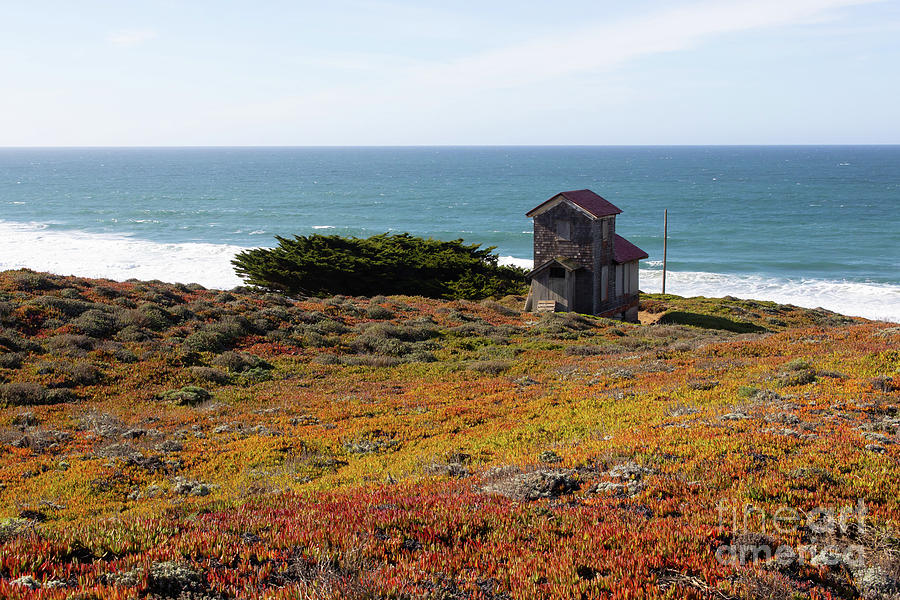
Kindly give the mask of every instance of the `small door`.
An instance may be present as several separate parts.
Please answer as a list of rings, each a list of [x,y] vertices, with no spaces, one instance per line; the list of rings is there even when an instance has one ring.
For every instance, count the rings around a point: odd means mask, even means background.
[[[550,267],[549,272],[548,286],[550,293],[550,299],[555,300],[560,303],[563,310],[569,310],[569,301],[567,291],[567,274],[566,269],[559,267]]]

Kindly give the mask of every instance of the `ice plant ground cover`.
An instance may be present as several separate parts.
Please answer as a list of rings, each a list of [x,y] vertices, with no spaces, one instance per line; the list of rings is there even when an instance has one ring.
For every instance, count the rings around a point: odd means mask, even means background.
[[[895,597],[900,591],[900,483],[899,479],[900,327],[762,301],[644,296],[645,325],[566,314],[520,314],[521,298],[478,303],[405,297],[301,299],[237,290],[229,292],[155,282],[110,282],[11,270],[0,275],[0,598],[857,598]]]

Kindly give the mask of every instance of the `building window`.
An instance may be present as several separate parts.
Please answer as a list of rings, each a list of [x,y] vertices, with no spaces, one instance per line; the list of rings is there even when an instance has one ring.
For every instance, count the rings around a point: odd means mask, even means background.
[[[571,222],[567,220],[561,220],[557,222],[557,236],[559,239],[568,241],[571,240]]]
[[[608,293],[609,275],[607,266],[603,266],[601,270],[601,301],[604,302],[608,300]]]
[[[624,294],[623,280],[624,270],[624,265],[615,265],[615,295],[620,296]]]
[[[549,274],[550,278],[565,278],[566,272],[564,268],[560,267],[551,267],[549,270]]]

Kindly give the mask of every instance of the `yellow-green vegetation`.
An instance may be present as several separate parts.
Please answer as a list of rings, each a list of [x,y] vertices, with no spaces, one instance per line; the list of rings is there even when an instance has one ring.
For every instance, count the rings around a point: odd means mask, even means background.
[[[760,301],[644,295],[644,325],[578,315],[520,313],[521,298],[476,302],[393,296],[298,299],[248,290],[214,291],[195,286],[66,278],[27,271],[0,272],[0,595],[5,598],[823,598],[890,597],[900,591],[900,485],[899,478],[900,326]]]

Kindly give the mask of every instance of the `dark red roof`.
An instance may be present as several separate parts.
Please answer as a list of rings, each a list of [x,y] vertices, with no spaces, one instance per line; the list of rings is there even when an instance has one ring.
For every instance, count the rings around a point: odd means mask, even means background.
[[[549,202],[561,196],[588,212],[595,218],[600,218],[622,213],[622,211],[614,205],[589,189],[581,189],[583,190],[566,191],[555,195],[530,211],[525,215],[530,217],[533,213]]]
[[[620,264],[642,259],[648,258],[648,254],[636,246],[620,235],[616,234],[614,241],[614,261]]]

